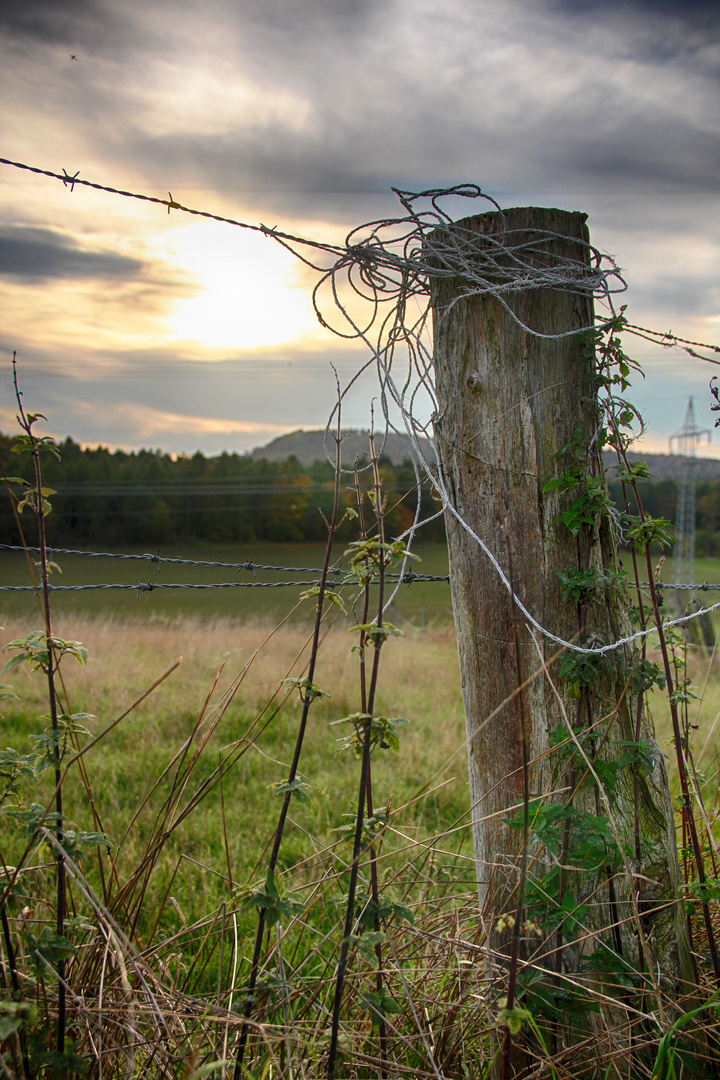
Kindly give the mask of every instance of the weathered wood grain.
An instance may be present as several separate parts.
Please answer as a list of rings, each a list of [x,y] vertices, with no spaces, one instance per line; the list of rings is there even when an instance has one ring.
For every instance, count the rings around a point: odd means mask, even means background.
[[[594,366],[574,337],[542,339],[524,331],[492,295],[458,300],[464,286],[461,279],[434,279],[432,289],[435,373],[439,408],[434,423],[440,467],[455,508],[493,552],[523,603],[542,625],[568,641],[579,633],[579,607],[563,601],[556,570],[618,567],[614,538],[606,519],[575,537],[554,519],[571,502],[569,493],[543,492],[544,484],[565,472],[567,462],[555,456],[581,424],[593,472],[603,475],[602,459],[591,443],[600,423]],[[518,679],[527,679],[539,668],[538,650],[529,630],[487,557],[451,514],[446,514],[451,580],[469,744],[469,770],[480,905],[490,928],[499,914],[513,907],[520,833],[507,827],[504,811],[523,798],[520,751]],[[612,911],[606,882],[589,872],[582,888],[586,896],[594,895],[595,928],[626,918],[622,931],[604,936],[638,963],[638,939],[632,927],[633,891],[641,896],[641,911],[657,900],[671,905],[646,920],[646,936],[665,977],[675,982],[689,976],[689,950],[679,906],[677,856],[668,782],[660,755],[655,770],[640,785],[640,821],[643,855],[635,882],[619,875]],[[637,653],[625,648],[609,675],[593,686],[578,718],[578,704],[552,672],[570,721],[598,725],[592,745],[603,759],[618,757],[617,741],[634,738],[635,704],[626,683]],[[547,677],[538,677],[524,691],[532,796],[570,785],[570,773],[554,771],[548,736],[563,719],[556,692]],[[593,323],[593,299],[566,290],[541,288],[516,293],[506,299],[522,322],[543,334],[561,334]],[[551,246],[555,255],[587,259],[585,215],[553,209],[521,208],[505,211],[509,231],[541,229],[562,234]],[[630,632],[627,595],[608,593],[588,610],[587,628],[599,641],[610,642]],[[627,768],[621,778],[615,813],[627,851],[634,853],[633,778]],[[501,215],[491,213],[457,222],[457,227],[481,237],[502,232]],[[546,961],[551,968],[574,967],[596,947],[592,941]],[[587,785],[574,805],[604,814],[596,793]],[[540,850],[534,845],[534,874],[551,866],[560,853]],[[541,637],[537,642],[546,662],[559,647]],[[516,671],[515,628],[520,636],[520,672]],[[507,705],[486,725],[485,719],[511,697]],[[642,736],[651,738],[643,719]]]

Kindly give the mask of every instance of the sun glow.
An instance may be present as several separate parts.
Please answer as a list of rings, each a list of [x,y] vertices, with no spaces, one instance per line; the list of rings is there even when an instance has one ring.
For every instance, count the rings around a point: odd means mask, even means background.
[[[245,349],[294,342],[308,344],[317,339],[318,346],[326,336],[316,319],[308,289],[299,283],[298,264],[292,255],[267,237],[234,229],[222,229],[211,223],[202,223],[180,229],[163,239],[164,257],[193,277],[199,287],[195,296],[176,300],[166,320],[167,328],[175,339],[195,342],[210,348],[228,348]]]

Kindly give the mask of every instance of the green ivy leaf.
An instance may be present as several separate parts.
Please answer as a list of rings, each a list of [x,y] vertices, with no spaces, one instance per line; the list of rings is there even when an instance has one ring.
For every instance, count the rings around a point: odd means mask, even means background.
[[[688,890],[691,895],[695,896],[705,903],[709,901],[716,902],[720,901],[720,880],[716,879],[709,879],[704,882],[694,881],[688,885]]]
[[[337,754],[351,748],[356,758],[361,758],[368,724],[370,725],[370,737],[369,744],[371,753],[376,749],[390,749],[398,753],[400,744],[398,729],[409,722],[404,718],[377,716],[372,718],[367,714],[357,713],[336,721],[331,722],[331,727],[343,723],[351,723],[355,729],[352,733],[338,740]]]
[[[32,960],[39,977],[47,978],[47,965],[54,969],[59,962],[68,958],[75,952],[75,945],[65,937],[56,933],[50,926],[45,926],[38,937],[28,932],[23,935],[27,941],[28,949],[32,954]]]
[[[367,931],[360,935],[351,934],[344,940],[352,947],[356,948],[358,952],[362,957],[372,963],[375,958],[375,948],[385,940],[385,934],[380,931]]]
[[[632,692],[637,695],[644,693],[656,686],[661,690],[665,690],[666,682],[666,677],[659,664],[650,662],[646,659],[640,659],[632,671],[630,678],[630,687]]]
[[[90,1062],[79,1056],[76,1052],[76,1044],[70,1040],[66,1040],[62,1054],[55,1050],[47,1051],[38,1055],[38,1060],[50,1069],[50,1075],[58,1080],[63,1080],[67,1077],[75,1075],[86,1075]]]
[[[393,917],[413,925],[414,921],[414,916],[411,910],[404,904],[380,897],[377,902],[373,900],[371,895],[362,891],[358,891],[355,896],[355,918],[365,929],[374,929],[377,920],[388,921]],[[348,896],[341,897],[343,902],[347,903]]]
[[[380,626],[374,624],[359,624],[351,627],[347,633],[362,632],[375,648],[378,648],[384,644],[390,636],[403,636],[403,632],[391,623],[384,623]]]
[[[630,526],[627,531],[628,541],[637,549],[643,549],[647,546],[656,543],[662,548],[673,545],[676,541],[674,533],[674,527],[671,522],[664,518],[656,518],[646,515],[643,521],[638,517],[629,517]]]
[[[45,807],[37,803],[32,803],[29,808],[19,807],[9,807],[4,810],[5,815],[11,820],[16,821],[31,841],[35,838],[41,825],[45,825],[61,820],[60,816],[55,812],[46,812]]]
[[[32,1025],[37,1022],[38,1010],[34,1003],[22,1001],[1,1000],[0,1005],[0,1043],[12,1034],[20,1029],[26,1024]]]
[[[340,609],[344,613],[346,613],[346,609],[341,597],[335,591],[326,588],[323,592],[324,599]],[[321,590],[319,586],[314,587],[300,594],[300,600],[303,600],[317,597],[319,598],[321,594]]]
[[[615,744],[623,749],[619,761],[620,767],[636,766],[641,776],[646,777],[652,774],[661,755],[660,750],[654,742],[642,739],[637,741],[627,740],[620,740]]]

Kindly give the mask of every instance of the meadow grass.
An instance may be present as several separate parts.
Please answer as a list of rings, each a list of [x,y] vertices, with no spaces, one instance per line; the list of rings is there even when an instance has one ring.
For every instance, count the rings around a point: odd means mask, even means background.
[[[290,590],[257,590],[268,607],[253,615],[232,597],[230,617],[223,597],[213,613],[203,594],[79,594],[66,604],[53,597],[55,634],[87,645],[88,664],[64,661],[61,691],[65,711],[90,713],[90,738],[104,730],[181,655],[182,663],[94,748],[70,771],[64,786],[67,828],[105,831],[111,848],[91,848],[83,858],[84,873],[157,981],[170,1030],[159,1075],[190,1077],[197,1065],[228,1059],[240,1022],[232,993],[247,977],[257,911],[242,904],[244,886],[261,881],[280,803],[269,786],[286,778],[300,710],[299,694],[282,680],[303,675],[310,633],[311,599],[276,632],[278,609],[289,610]],[[399,982],[394,991],[404,1015],[394,1020],[403,1050],[392,1059],[400,1075],[429,1076],[434,1061],[446,1076],[481,1077],[493,1052],[493,1023],[480,955],[487,930],[478,911],[470,832],[465,730],[455,636],[440,584],[426,585],[428,604],[395,618],[406,632],[383,647],[376,714],[406,718],[399,754],[378,750],[373,756],[373,804],[393,811],[378,851],[381,893],[414,913],[417,926],[393,925],[388,939],[403,961],[385,960],[407,984],[407,1006]],[[309,805],[294,800],[278,863],[280,884],[308,905],[279,953],[273,954],[274,929],[267,939],[268,969],[284,985],[283,963],[293,968],[295,982],[278,1001],[263,989],[256,1014],[264,1021],[252,1058],[279,1075],[315,1076],[325,1036],[351,844],[341,834],[355,808],[359,764],[349,751],[337,754],[337,741],[349,729],[334,722],[360,710],[352,621],[331,607],[324,625],[315,681],[327,695],[313,704],[299,772],[314,788]],[[698,766],[706,771],[706,793],[717,791],[718,662],[698,649],[688,649],[688,671],[699,697],[687,706]],[[378,1077],[377,1032],[368,1013],[367,994],[373,983],[372,959],[358,954],[349,975],[343,1035],[354,1046],[355,1076]],[[3,744],[28,754],[35,735],[48,726],[45,680],[24,666],[8,673],[19,699],[4,701]],[[40,844],[17,894],[18,917],[35,933],[52,918],[52,851]],[[0,614],[2,645],[42,625],[35,602],[11,600]],[[77,933],[76,985],[97,992],[102,950],[90,950],[88,932]],[[117,1040],[116,1076],[131,1067],[127,1033],[135,1022],[123,1001],[122,966],[117,960],[113,994],[124,1037]],[[320,566],[318,550],[261,550],[240,558],[294,565]],[[675,773],[666,699],[655,691],[651,708],[658,741]],[[2,845],[5,864],[19,862],[26,837],[4,819]],[[65,560],[63,580],[87,580],[89,560]],[[86,913],[77,882],[71,878],[68,891],[70,916]],[[48,770],[28,799],[51,803],[52,781]],[[153,567],[116,563],[135,581]],[[440,554],[431,547],[421,569],[442,567]],[[223,759],[233,761],[219,784],[216,771]],[[360,887],[370,890],[365,862]]]
[[[198,747],[207,728],[193,733],[207,694],[222,667],[208,717],[273,627],[268,623],[180,617],[165,623],[87,615],[56,618],[55,634],[83,641],[91,653],[86,667],[69,660],[62,669],[68,711],[94,714],[89,727],[93,736],[106,727],[181,654],[184,660],[174,673],[84,759],[90,781],[96,820],[80,775],[71,772],[65,787],[65,809],[75,828],[104,830],[113,847],[113,863],[121,881],[137,867],[171,787],[174,771],[169,772],[126,834],[137,808],[186,740],[191,739],[190,757]],[[182,915],[172,905],[167,910],[168,930],[183,916],[190,922],[230,897],[228,872],[236,886],[249,880],[273,833],[279,804],[268,786],[284,779],[292,752],[300,705],[298,692],[281,685],[282,678],[302,674],[309,629],[296,623],[274,635],[256,658],[193,769],[191,782],[176,813],[201,789],[223,757],[239,747],[242,754],[220,784],[213,786],[163,847],[163,870],[155,875],[145,906],[149,922],[176,867],[173,895]],[[402,830],[415,838],[435,835],[458,820],[466,822],[468,806],[463,713],[453,630],[446,626],[397,638],[384,652],[378,699],[380,713],[407,718],[400,754],[377,753],[372,769],[376,803],[397,809],[421,794],[433,778],[445,785],[401,815]],[[330,724],[358,710],[355,659],[344,619],[326,626],[315,680],[330,695],[314,705],[300,772],[315,788],[310,806],[296,804],[279,865],[286,871],[312,851],[311,836],[318,845],[334,844],[345,813],[352,814],[357,764],[351,753],[337,754],[337,741],[347,730]],[[5,702],[2,742],[28,754],[33,735],[47,726],[44,679],[20,668],[11,677],[19,700]],[[4,616],[3,644],[32,628]],[[49,774],[34,798],[41,802],[52,794]],[[254,731],[252,726],[275,694],[274,704]],[[18,838],[5,857],[11,863],[23,839]]]

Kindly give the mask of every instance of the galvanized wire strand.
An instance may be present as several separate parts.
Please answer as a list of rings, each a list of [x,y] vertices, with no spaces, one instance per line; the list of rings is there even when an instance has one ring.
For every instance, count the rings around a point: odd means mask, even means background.
[[[374,356],[379,373],[383,411],[388,427],[400,434],[397,428],[390,420],[387,397],[388,393],[399,410],[405,427],[405,434],[413,450],[413,460],[417,459],[438,495],[446,511],[456,518],[460,525],[478,545],[488,558],[514,603],[533,627],[547,639],[571,651],[587,655],[602,655],[644,638],[657,631],[657,627],[641,630],[606,645],[590,647],[568,641],[542,626],[521,602],[501,566],[487,545],[463,518],[449,496],[440,472],[427,461],[419,441],[415,419],[405,406],[406,386],[399,390],[392,377],[389,365],[385,361],[389,347],[376,348],[361,328],[356,324],[334,288],[334,296],[337,307],[349,324],[355,328],[357,336],[363,341]],[[664,623],[662,629],[683,624],[720,608],[719,603]],[[414,342],[420,350],[424,348],[421,341]],[[428,390],[435,396],[431,385]]]
[[[330,267],[309,263],[323,274],[313,291],[313,302],[320,322],[341,337],[356,338],[358,332],[344,332],[331,327],[319,302],[320,291],[329,280],[334,290],[341,277],[359,297],[372,303],[365,332],[374,324],[381,303],[392,303],[393,309],[403,309],[410,295],[428,295],[430,278],[463,278],[467,283],[464,296],[489,294],[501,299],[502,295],[532,288],[559,288],[607,298],[628,288],[614,259],[585,241],[574,241],[590,253],[590,266],[584,260],[557,256],[545,250],[558,234],[534,229],[508,231],[500,205],[473,183],[416,192],[393,188],[407,214],[401,217],[380,219],[352,229],[341,246],[312,240],[276,229],[185,206],[170,196],[164,199],[86,180],[64,170],[62,174],[0,157],[1,164],[58,180],[72,191],[76,185],[150,203],[269,236],[308,263],[295,246],[307,247],[336,257]],[[458,226],[440,206],[440,199],[458,197],[489,202],[500,215],[501,227],[497,234],[480,236]],[[430,201],[431,210],[416,210],[417,200]],[[538,256],[549,260],[546,265],[537,265]],[[538,334],[533,328],[524,327],[529,333]]]

